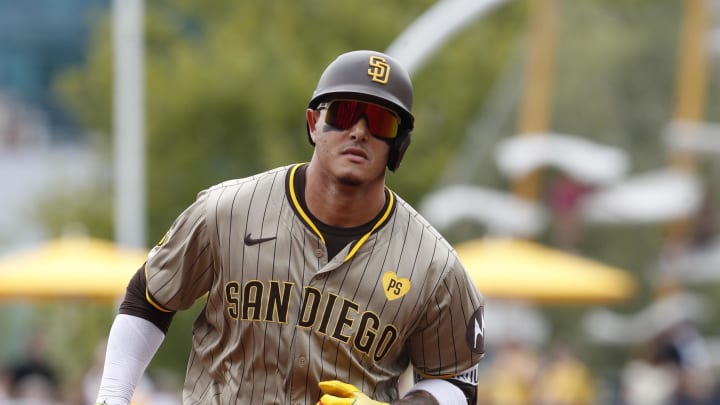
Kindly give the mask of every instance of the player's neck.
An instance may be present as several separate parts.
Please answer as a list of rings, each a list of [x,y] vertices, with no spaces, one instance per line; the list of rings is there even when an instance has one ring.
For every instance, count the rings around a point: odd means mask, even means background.
[[[311,214],[327,225],[342,227],[353,227],[362,225],[374,219],[385,205],[386,199],[384,181],[379,181],[360,186],[351,186],[342,184],[311,172],[311,167],[307,168],[305,184],[305,202]]]

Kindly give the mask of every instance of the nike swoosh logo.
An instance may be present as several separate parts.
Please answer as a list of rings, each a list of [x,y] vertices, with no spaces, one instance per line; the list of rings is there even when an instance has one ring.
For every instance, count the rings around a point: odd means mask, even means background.
[[[271,237],[259,238],[252,238],[251,234],[246,234],[244,241],[244,242],[246,246],[250,246],[258,244],[264,242],[276,239],[276,236]]]

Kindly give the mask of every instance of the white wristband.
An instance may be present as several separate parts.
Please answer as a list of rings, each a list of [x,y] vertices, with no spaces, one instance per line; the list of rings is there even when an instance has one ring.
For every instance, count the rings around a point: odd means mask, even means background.
[[[110,405],[130,405],[135,388],[147,367],[157,351],[165,336],[159,328],[147,320],[135,316],[119,314],[114,321],[109,334],[105,361],[97,402]]]
[[[467,405],[467,400],[461,389],[446,380],[438,379],[423,379],[418,382],[409,389],[409,392],[418,391],[420,390],[428,392],[438,401],[439,405]]]

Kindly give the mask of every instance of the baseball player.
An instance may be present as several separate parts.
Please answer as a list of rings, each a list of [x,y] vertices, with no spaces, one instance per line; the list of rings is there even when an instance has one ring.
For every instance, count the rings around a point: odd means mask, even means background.
[[[186,309],[202,297],[206,304],[195,322],[183,394],[185,404],[349,404],[362,405],[396,403],[437,404],[476,404],[477,365],[483,354],[483,301],[450,245],[417,212],[385,185],[386,169],[396,171],[409,144],[414,121],[411,111],[413,91],[408,73],[393,57],[375,51],[354,51],[340,55],[323,72],[306,110],[307,134],[314,150],[309,163],[294,164],[213,186],[199,193],[195,202],[180,214],[131,281],[111,329],[98,403],[129,405],[135,386],[163,339],[174,313]],[[397,379],[412,364],[416,382],[401,399]]]

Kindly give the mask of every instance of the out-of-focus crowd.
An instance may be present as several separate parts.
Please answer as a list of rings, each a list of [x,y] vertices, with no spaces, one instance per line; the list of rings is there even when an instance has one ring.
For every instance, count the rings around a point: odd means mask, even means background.
[[[106,345],[102,342],[96,347],[95,360],[85,373],[81,381],[74,384],[64,381],[59,377],[57,369],[45,354],[42,338],[38,335],[31,338],[24,353],[15,360],[0,368],[0,405],[89,405],[95,402],[101,376]],[[131,405],[181,405],[180,390],[175,381],[165,375],[154,375],[146,374],[136,389]]]
[[[720,404],[720,392],[717,371],[711,364],[703,339],[692,324],[678,323],[653,339],[638,346],[623,367],[612,375],[599,375],[593,372],[570,347],[560,347],[546,355],[532,345],[508,341],[495,348],[481,366],[479,405],[709,405]]]

